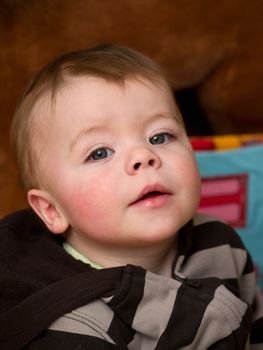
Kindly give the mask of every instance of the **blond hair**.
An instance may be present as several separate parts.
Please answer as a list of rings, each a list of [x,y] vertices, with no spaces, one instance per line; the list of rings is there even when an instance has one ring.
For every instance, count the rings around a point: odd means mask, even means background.
[[[167,77],[159,65],[149,58],[138,52],[130,48],[114,45],[101,45],[93,48],[66,53],[53,60],[39,71],[26,87],[21,96],[16,109],[12,124],[10,133],[11,143],[17,162],[21,177],[22,183],[26,191],[30,189],[39,187],[40,180],[39,167],[39,160],[34,146],[34,129],[37,127],[33,116],[32,110],[36,103],[45,93],[50,92],[53,101],[57,92],[67,77],[88,76],[98,77],[114,83],[124,84],[125,80],[130,78],[146,80],[155,84],[159,84],[168,81]]]

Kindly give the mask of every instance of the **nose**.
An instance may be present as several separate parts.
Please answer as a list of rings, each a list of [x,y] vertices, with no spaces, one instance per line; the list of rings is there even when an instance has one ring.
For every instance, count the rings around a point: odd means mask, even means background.
[[[148,168],[153,168],[158,169],[161,165],[161,160],[159,156],[156,153],[145,147],[140,147],[131,151],[126,164],[126,170],[129,175],[133,175],[137,174],[140,170]]]

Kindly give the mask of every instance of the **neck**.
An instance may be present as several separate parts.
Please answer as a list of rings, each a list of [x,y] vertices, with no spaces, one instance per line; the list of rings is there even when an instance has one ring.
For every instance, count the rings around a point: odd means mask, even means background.
[[[121,266],[129,264],[139,266],[154,273],[169,277],[171,276],[171,267],[176,254],[176,241],[174,237],[164,242],[158,242],[158,244],[144,246],[142,247],[116,247],[107,245],[103,246],[95,244],[89,240],[88,243],[86,237],[83,242],[79,238],[79,236],[70,235],[65,239],[71,246],[84,256],[99,265],[105,268]]]

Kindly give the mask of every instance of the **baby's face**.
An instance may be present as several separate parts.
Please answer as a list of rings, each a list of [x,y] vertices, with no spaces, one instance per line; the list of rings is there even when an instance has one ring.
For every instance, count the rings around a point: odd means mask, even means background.
[[[41,164],[44,169],[49,191],[54,201],[58,205],[71,228],[71,235],[103,244],[125,246],[151,244],[171,238],[193,215],[199,202],[200,186],[200,179],[192,149],[184,130],[178,121],[179,114],[168,88],[131,80],[126,81],[124,87],[96,78],[83,77],[71,79],[58,93],[53,114],[48,116],[48,124],[42,126],[45,136],[42,140]],[[44,99],[39,109],[47,112],[48,99]]]

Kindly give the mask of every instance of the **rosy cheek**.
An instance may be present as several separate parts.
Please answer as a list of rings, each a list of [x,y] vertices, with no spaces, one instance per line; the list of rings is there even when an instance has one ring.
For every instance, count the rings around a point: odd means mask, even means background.
[[[84,188],[79,189],[75,192],[71,198],[71,203],[70,205],[74,207],[73,215],[78,217],[80,221],[87,220],[91,223],[95,221],[98,225],[102,219],[103,219],[111,207],[112,203],[113,194],[109,192],[111,192],[109,187],[99,183],[96,183],[96,185],[88,186]]]

